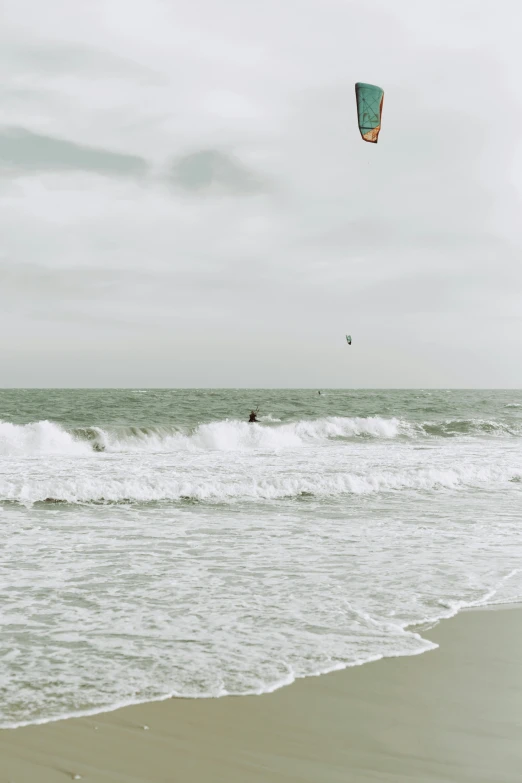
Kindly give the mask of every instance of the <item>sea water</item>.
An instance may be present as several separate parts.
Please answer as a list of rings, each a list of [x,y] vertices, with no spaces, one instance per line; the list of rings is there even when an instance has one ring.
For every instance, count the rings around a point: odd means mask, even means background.
[[[14,726],[176,695],[195,698],[267,692],[301,678],[388,656],[419,654],[434,646],[422,637],[422,627],[469,605],[516,601],[522,593],[522,391],[249,390],[142,390],[0,390],[0,726]],[[259,424],[247,424],[249,411],[259,406]]]

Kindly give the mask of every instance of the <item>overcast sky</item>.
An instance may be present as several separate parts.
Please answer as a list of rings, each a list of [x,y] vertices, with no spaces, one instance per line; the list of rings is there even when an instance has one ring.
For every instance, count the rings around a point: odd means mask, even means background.
[[[105,386],[522,387],[522,95],[520,91],[522,4],[516,0],[189,0],[2,0],[0,16],[0,386]],[[354,82],[374,82],[385,90],[382,130],[378,145],[364,144],[357,129]]]

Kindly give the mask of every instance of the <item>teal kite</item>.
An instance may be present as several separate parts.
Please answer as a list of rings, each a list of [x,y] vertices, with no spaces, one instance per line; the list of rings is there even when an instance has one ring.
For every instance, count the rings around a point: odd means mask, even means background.
[[[350,335],[346,335],[346,340],[349,346],[350,345],[352,344],[352,339]]]
[[[359,129],[363,140],[372,143],[377,143],[381,125],[382,112],[384,92],[381,88],[375,85],[357,82],[355,86]]]

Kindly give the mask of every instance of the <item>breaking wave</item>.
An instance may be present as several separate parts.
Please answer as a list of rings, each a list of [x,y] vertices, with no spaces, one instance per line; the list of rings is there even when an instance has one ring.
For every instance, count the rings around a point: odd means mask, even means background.
[[[395,438],[401,430],[401,422],[396,419],[386,419],[378,417],[362,418],[348,418],[336,417],[283,424],[267,416],[263,424],[255,425],[232,420],[219,421],[199,425],[191,432],[183,432],[176,428],[125,427],[106,429],[99,427],[77,428],[69,431],[54,422],[43,421],[22,425],[0,422],[0,456],[43,455],[84,455],[94,451],[119,453],[124,452],[229,451],[260,449],[275,450],[298,447],[311,443],[340,438],[372,437],[377,438]]]
[[[312,498],[337,498],[343,495],[364,495],[408,490],[415,491],[452,490],[506,485],[510,482],[519,482],[522,478],[522,471],[515,472],[509,468],[454,465],[446,468],[403,469],[395,472],[378,469],[368,473],[340,472],[325,476],[315,473],[289,477],[271,476],[263,480],[224,476],[159,475],[156,470],[143,471],[139,466],[127,470],[125,476],[102,473],[71,476],[49,476],[38,478],[30,476],[20,479],[0,479],[0,500],[28,505],[40,502],[86,503],[91,504],[168,502],[189,501],[220,503]]]
[[[80,456],[91,451],[90,445],[53,422],[45,420],[23,425],[16,425],[8,422],[0,421],[0,455],[9,457],[20,456],[64,455],[76,455]]]
[[[260,425],[231,420],[225,420],[201,424],[191,431],[185,432],[175,427],[116,427],[108,429],[94,426],[68,430],[47,420],[21,425],[0,421],[0,456],[27,456],[58,455],[83,456],[96,452],[119,453],[150,452],[246,451],[259,450],[276,451],[304,447],[334,440],[414,438],[425,437],[456,437],[465,435],[516,436],[520,433],[513,427],[501,422],[481,420],[449,420],[438,422],[413,423],[395,418],[371,417],[333,417],[284,423],[267,415]]]

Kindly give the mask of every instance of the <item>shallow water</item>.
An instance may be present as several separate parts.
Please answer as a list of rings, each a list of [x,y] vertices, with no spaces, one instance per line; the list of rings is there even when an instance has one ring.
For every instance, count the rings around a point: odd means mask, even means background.
[[[407,626],[454,613],[463,605],[521,598],[522,492],[522,391],[362,391],[129,390],[0,390],[0,516],[2,601],[0,607],[0,719],[3,726],[36,721],[175,694],[195,697],[267,691],[301,677],[389,655],[414,654],[432,647]],[[260,425],[246,424],[250,408],[260,405]]]

